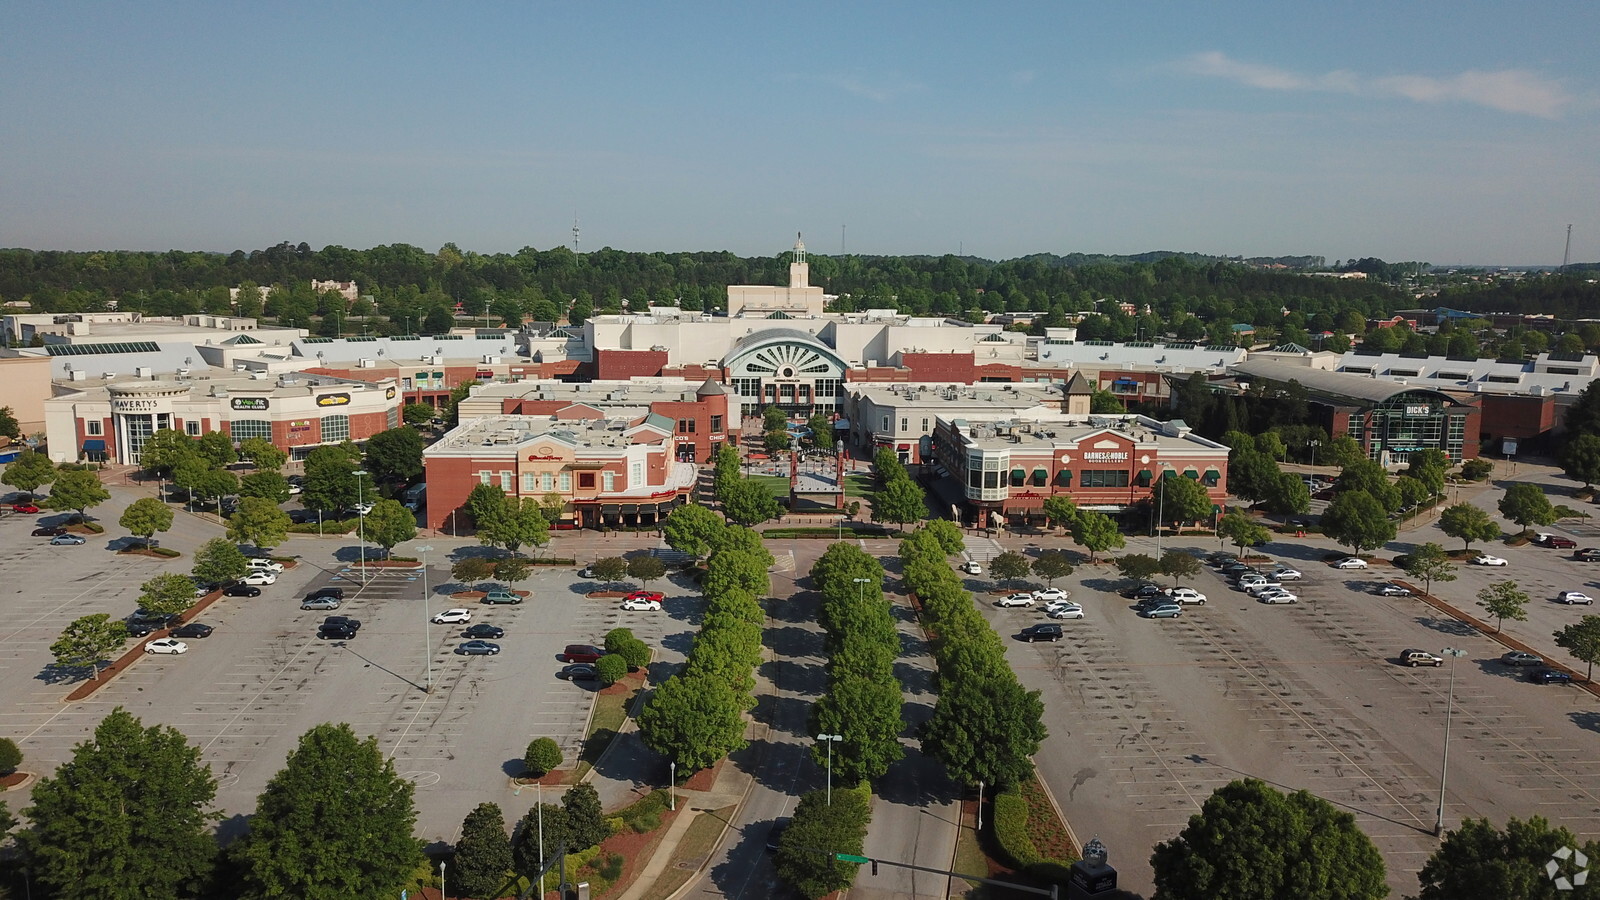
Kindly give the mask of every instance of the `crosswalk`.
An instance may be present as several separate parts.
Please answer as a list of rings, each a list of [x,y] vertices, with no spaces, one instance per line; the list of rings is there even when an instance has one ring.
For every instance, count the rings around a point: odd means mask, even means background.
[[[983,536],[981,537],[970,537],[966,539],[966,555],[968,560],[981,563],[985,563],[1006,551],[993,537]]]

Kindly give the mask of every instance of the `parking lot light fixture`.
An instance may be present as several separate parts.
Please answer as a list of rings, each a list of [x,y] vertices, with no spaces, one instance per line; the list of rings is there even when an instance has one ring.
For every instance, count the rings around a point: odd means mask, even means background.
[[[862,602],[864,589],[859,586],[870,583],[871,579],[863,578],[853,578],[852,581],[858,585],[858,603]]]
[[[358,502],[357,506],[358,518],[358,544],[360,555],[361,573],[363,587],[368,584],[364,548],[364,518],[363,501],[361,486],[361,479],[369,473],[365,470],[356,469],[352,473],[357,479]]]
[[[817,740],[827,743],[827,758],[826,805],[831,806],[831,760],[833,744],[843,740],[843,736],[838,734],[825,734],[817,734]]]
[[[1447,709],[1446,726],[1443,744],[1443,756],[1441,768],[1441,778],[1434,836],[1442,838],[1443,828],[1449,740],[1453,707],[1453,685],[1456,659],[1466,655],[1466,651],[1447,647],[1442,650],[1441,655],[1451,659],[1449,683],[1447,694]]]
[[[425,654],[426,668],[425,693],[431,693],[431,617],[429,613],[429,592],[427,566],[427,554],[434,548],[425,545],[415,548],[420,552],[422,563],[422,578],[424,590],[424,614],[423,618],[425,639]]]

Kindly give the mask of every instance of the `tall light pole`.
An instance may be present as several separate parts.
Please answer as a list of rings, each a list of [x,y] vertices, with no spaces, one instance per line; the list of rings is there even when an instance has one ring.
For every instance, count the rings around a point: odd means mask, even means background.
[[[358,544],[360,555],[362,582],[363,586],[367,586],[367,574],[365,566],[364,529],[364,504],[362,488],[362,478],[369,474],[366,470],[357,469],[352,473],[357,479],[358,502],[357,506],[358,516]]]
[[[871,582],[871,579],[863,578],[853,578],[852,582],[858,585],[858,605],[864,600],[863,595],[864,589],[860,586]]]
[[[441,899],[447,896],[445,884],[445,880],[446,864],[444,860],[440,860]]]
[[[1314,439],[1309,442],[1311,449],[1311,461],[1314,468],[1316,464],[1316,456],[1317,448],[1321,446],[1322,441]]]
[[[429,593],[427,569],[427,553],[434,549],[430,546],[422,546],[415,548],[420,552],[422,560],[422,573],[424,589],[424,623],[426,671],[425,693],[431,693],[431,620],[429,616]]]
[[[1161,552],[1161,529],[1164,523],[1164,490],[1166,478],[1166,470],[1163,469],[1158,477],[1158,506],[1156,528],[1156,552],[1158,559]]]
[[[676,766],[675,761],[669,761],[669,810],[675,811],[675,770]]]
[[[817,740],[827,742],[827,758],[826,805],[831,806],[831,760],[833,743],[843,741],[843,736],[838,734],[818,734]]]
[[[1451,658],[1449,686],[1447,697],[1447,710],[1446,727],[1443,745],[1443,758],[1441,768],[1441,779],[1436,821],[1434,832],[1435,837],[1442,837],[1443,828],[1449,740],[1453,707],[1453,690],[1455,659],[1466,655],[1466,651],[1452,648],[1444,648],[1441,654]]]

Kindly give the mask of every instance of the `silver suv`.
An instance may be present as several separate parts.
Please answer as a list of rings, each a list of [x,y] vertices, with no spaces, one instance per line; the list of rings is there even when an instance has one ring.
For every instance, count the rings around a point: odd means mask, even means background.
[[[1428,666],[1440,667],[1443,663],[1443,658],[1428,651],[1416,649],[1404,649],[1400,655],[1400,663],[1411,667]]]

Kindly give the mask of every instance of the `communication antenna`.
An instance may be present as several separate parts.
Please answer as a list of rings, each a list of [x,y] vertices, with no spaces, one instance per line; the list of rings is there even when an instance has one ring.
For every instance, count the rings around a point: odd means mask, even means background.
[[[573,241],[572,239],[573,250],[575,255],[579,252],[580,232],[579,221],[577,213],[575,211],[574,222],[572,229]]]
[[[846,225],[841,224],[841,257],[846,256]]]
[[[1561,270],[1563,275],[1569,263],[1570,251],[1570,244],[1573,225],[1569,223],[1566,229],[1566,239]]]

